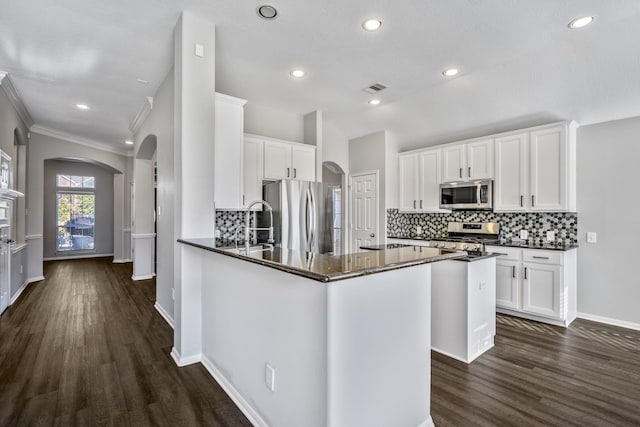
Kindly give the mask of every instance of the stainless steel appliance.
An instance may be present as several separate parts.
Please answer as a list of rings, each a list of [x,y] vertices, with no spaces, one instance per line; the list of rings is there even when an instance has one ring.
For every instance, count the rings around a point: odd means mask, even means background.
[[[342,196],[340,187],[314,182],[291,180],[284,180],[276,182],[263,184],[263,198],[273,209],[273,218],[274,238],[276,246],[306,252],[341,254],[341,226],[342,222],[341,213]],[[267,226],[268,215],[262,214],[260,220],[261,226]]]
[[[478,180],[466,182],[457,182],[445,183],[440,185],[440,209],[476,210],[493,210],[493,180]]]
[[[472,254],[485,251],[485,244],[494,244],[499,242],[500,224],[491,222],[481,223],[448,222],[447,237],[431,239],[429,246],[433,247],[460,250],[464,250]]]

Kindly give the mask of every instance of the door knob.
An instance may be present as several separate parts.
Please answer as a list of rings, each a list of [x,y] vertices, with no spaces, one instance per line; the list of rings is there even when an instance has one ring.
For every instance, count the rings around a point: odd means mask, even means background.
[[[375,237],[375,233],[371,233],[370,236],[370,237],[374,238],[372,237]]]

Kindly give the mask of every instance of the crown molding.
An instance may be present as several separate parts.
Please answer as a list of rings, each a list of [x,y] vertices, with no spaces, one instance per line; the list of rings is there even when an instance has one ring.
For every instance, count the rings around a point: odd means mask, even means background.
[[[10,102],[17,113],[28,129],[35,123],[19,95],[16,88],[11,79],[8,72],[0,70],[0,85],[8,97]]]
[[[121,149],[93,140],[76,136],[54,129],[38,125],[34,125],[30,128],[30,132],[59,139],[64,141],[81,145],[91,148],[111,153],[130,157],[134,155],[132,152],[125,151],[125,149]]]
[[[143,104],[134,118],[131,122],[129,126],[129,130],[134,134],[138,131],[148,116],[151,112],[153,107],[153,97],[147,96]]]

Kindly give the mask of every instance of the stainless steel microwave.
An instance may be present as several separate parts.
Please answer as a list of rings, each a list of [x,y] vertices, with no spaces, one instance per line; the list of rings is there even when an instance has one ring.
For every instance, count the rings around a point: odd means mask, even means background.
[[[493,180],[476,180],[476,181],[445,183],[440,185],[440,209],[467,210],[493,210]]]

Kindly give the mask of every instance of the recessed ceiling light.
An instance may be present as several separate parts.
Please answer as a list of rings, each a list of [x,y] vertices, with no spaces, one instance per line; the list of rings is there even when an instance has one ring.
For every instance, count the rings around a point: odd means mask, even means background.
[[[79,103],[77,105],[76,103],[76,107],[79,109],[84,110],[88,110],[91,108],[88,105],[80,103]]]
[[[134,142],[129,140],[126,140],[125,143],[127,145],[134,145]]]
[[[379,105],[381,101],[378,99],[372,99],[367,102],[371,105]]]
[[[583,17],[580,17],[573,20],[567,25],[571,29],[575,29],[582,28],[590,24],[594,21],[595,17],[593,16],[587,16]]]
[[[305,76],[305,71],[300,69],[295,69],[291,71],[290,70],[290,75],[296,78],[300,78]]]
[[[258,6],[257,10],[257,14],[262,18],[270,20],[275,19],[278,13],[275,7],[267,4],[265,5]]]
[[[367,31],[376,31],[382,27],[382,21],[378,19],[374,18],[370,18],[370,19],[365,20],[362,24],[363,29]]]
[[[458,74],[459,72],[460,71],[456,68],[447,68],[441,73],[446,77],[452,77]]]

